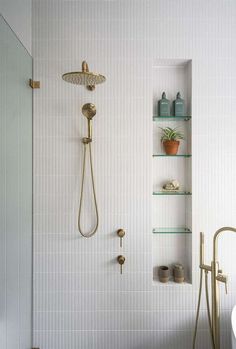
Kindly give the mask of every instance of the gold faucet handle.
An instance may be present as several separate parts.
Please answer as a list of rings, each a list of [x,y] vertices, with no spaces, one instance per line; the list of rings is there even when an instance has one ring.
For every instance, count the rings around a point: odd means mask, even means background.
[[[225,291],[227,295],[228,293],[228,280],[226,280],[225,285]]]
[[[120,247],[122,247],[122,240],[125,235],[125,233],[124,229],[119,229],[117,232],[117,234],[120,238]]]
[[[225,287],[225,291],[227,295],[228,293],[228,278],[229,277],[225,276],[225,282],[224,280]]]
[[[122,268],[123,269],[122,267],[125,262],[125,257],[121,255],[120,254],[117,258],[118,262],[120,265],[120,274],[124,273],[123,272]]]
[[[223,282],[225,285],[225,291],[227,295],[228,292],[228,277],[226,275],[222,274],[218,274],[216,278],[219,282]]]

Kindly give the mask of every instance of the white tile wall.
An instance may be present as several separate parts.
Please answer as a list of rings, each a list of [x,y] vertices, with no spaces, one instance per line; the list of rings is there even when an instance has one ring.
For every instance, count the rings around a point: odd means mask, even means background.
[[[34,345],[44,349],[76,349],[140,348],[177,349],[190,348],[197,293],[198,232],[206,231],[207,259],[211,254],[211,237],[215,230],[224,225],[236,226],[235,183],[236,168],[234,162],[236,152],[234,144],[236,99],[235,94],[236,68],[235,63],[236,53],[235,28],[236,6],[234,0],[186,1],[155,0],[85,1],[59,1],[33,0],[33,46],[35,78],[41,81],[42,88],[34,93],[34,188],[35,192],[34,269]],[[193,58],[193,145],[193,286],[181,287],[155,287],[152,281],[152,172],[152,63],[161,58],[178,59]],[[86,124],[80,110],[85,102],[93,102],[97,107],[97,114],[94,120],[94,165],[101,222],[97,234],[93,239],[82,239],[77,232],[76,224],[81,173],[82,149],[80,138],[84,135]],[[230,294],[226,297],[222,291],[222,339],[225,349],[230,346],[229,316],[232,305],[236,302],[236,271],[233,252],[222,255],[224,271],[230,275]],[[65,72],[79,68],[83,59],[87,60],[91,69],[107,75],[107,82],[91,93],[84,88],[66,84],[60,77]],[[123,253],[127,258],[122,277],[114,260],[120,252],[119,241],[115,234],[116,228],[126,228]],[[202,312],[198,348],[205,349],[210,347],[209,336],[206,330],[206,313]],[[233,239],[221,246],[228,251],[236,243]]]

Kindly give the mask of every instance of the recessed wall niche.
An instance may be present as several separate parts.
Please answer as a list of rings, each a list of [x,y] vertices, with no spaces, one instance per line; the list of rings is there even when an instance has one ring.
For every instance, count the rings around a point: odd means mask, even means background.
[[[153,232],[153,279],[154,285],[163,286],[177,286],[182,287],[191,284],[192,280],[192,202],[191,160],[192,158],[191,145],[192,96],[192,60],[159,59],[154,62],[153,69],[153,116],[153,151],[152,155],[153,159],[153,210],[152,214]],[[161,140],[162,129],[167,127],[176,128],[184,134],[184,140],[180,140],[180,146],[176,155],[166,155]],[[180,284],[173,282],[172,271],[172,266],[177,263],[183,264],[185,276],[185,282]],[[164,91],[168,100],[170,100],[170,115],[163,116],[159,114],[158,107],[158,100],[160,100]],[[185,112],[180,116],[175,116],[175,112],[173,106],[173,102],[176,98],[179,91],[185,103]],[[158,273],[159,266],[170,266],[170,280],[167,284],[159,282]],[[164,184],[172,180],[177,180],[180,185],[179,189],[175,191],[168,191],[163,189]]]

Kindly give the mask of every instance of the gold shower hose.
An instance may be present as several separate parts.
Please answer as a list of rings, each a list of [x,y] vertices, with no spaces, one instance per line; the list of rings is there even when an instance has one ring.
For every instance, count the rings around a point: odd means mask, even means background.
[[[212,349],[215,349],[213,333],[211,320],[210,309],[209,301],[208,282],[208,272],[209,271],[205,270],[205,288],[206,298],[207,308],[208,322],[210,331],[211,343]],[[203,269],[201,269],[200,274],[200,279],[199,292],[197,309],[195,325],[194,331],[193,342],[193,349],[195,349],[196,344],[196,340],[198,324],[200,308],[202,291],[203,275]]]
[[[79,208],[78,221],[78,229],[80,233],[83,237],[88,238],[93,236],[97,230],[99,222],[98,210],[97,203],[95,188],[94,177],[93,168],[92,157],[91,142],[87,143],[83,142],[84,146],[83,164],[82,177],[81,189],[80,198]],[[91,232],[87,233],[83,233],[81,226],[81,214],[83,198],[84,186],[85,169],[86,165],[86,155],[87,145],[89,148],[89,156],[90,166],[92,185],[94,202],[96,215],[96,224],[94,228]]]

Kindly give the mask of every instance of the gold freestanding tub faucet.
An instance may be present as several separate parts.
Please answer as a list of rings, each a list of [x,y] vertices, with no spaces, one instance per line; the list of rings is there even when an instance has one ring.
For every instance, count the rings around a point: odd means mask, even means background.
[[[203,271],[205,272],[205,285],[207,308],[209,326],[211,337],[212,349],[220,349],[220,307],[219,286],[219,282],[225,283],[226,294],[227,292],[227,275],[222,274],[222,270],[219,269],[218,252],[218,239],[219,235],[223,232],[236,232],[236,228],[228,227],[223,227],[216,231],[214,235],[213,242],[213,259],[210,266],[204,263],[204,234],[200,232],[200,277],[199,296],[198,301],[196,318],[193,341],[193,349],[195,348],[197,331],[199,315],[200,308],[202,287]],[[208,272],[211,272],[211,297],[212,295],[211,304],[211,311],[210,309],[208,287]]]

